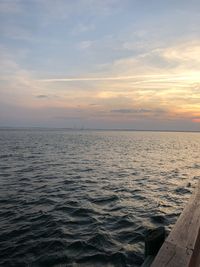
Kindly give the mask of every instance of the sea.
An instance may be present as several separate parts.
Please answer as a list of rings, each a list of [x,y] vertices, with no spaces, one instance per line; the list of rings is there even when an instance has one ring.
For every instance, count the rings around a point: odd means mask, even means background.
[[[144,259],[144,239],[148,230],[164,226],[167,232],[171,230],[195,188],[197,182],[200,178],[200,133],[177,132],[78,130],[52,129],[0,129],[0,266],[27,267],[62,267],[66,266],[73,267],[119,267],[140,266]]]

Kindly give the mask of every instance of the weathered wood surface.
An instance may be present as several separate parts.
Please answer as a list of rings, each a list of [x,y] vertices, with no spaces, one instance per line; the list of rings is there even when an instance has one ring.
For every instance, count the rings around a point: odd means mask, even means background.
[[[152,267],[200,267],[200,180],[196,189],[196,190],[191,197],[189,201],[179,218],[173,229],[161,248],[151,266]]]

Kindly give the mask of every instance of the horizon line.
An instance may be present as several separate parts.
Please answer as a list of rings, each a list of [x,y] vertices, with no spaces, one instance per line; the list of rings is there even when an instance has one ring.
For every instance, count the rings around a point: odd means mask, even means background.
[[[183,130],[173,129],[175,130],[169,129],[132,129],[124,128],[126,129],[114,128],[92,128],[76,127],[78,128],[72,127],[52,127],[44,126],[46,127],[38,126],[0,126],[0,130],[18,129],[19,130],[27,129],[32,129],[51,130],[59,130],[84,131],[124,131],[149,132],[183,132],[200,133],[200,130]]]

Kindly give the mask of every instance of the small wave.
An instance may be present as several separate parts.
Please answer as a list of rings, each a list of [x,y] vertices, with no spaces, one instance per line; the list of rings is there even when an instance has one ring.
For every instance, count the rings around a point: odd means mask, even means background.
[[[92,198],[89,200],[93,203],[100,205],[104,205],[108,204],[112,202],[118,201],[119,199],[120,198],[116,195],[113,195],[109,196],[102,196],[94,198]]]
[[[200,176],[194,176],[193,179],[196,180],[200,180]]]
[[[175,193],[182,195],[185,194],[191,193],[191,191],[187,188],[183,187],[179,187],[175,189]]]
[[[135,176],[139,175],[139,172],[137,171],[135,171],[130,174],[134,176]]]
[[[3,154],[5,155],[0,155],[0,159],[5,159],[13,157],[13,154]]]
[[[67,204],[61,205],[60,204],[54,207],[56,208],[53,208],[57,211],[62,211],[69,214],[73,213],[76,209],[76,207],[73,207]]]
[[[113,217],[110,222],[111,225],[113,229],[117,230],[118,229],[123,229],[131,227],[134,228],[135,224],[132,218],[128,215],[125,215],[120,217],[116,218],[118,217]]]
[[[19,227],[18,225],[18,229],[14,229],[10,231],[6,231],[1,234],[1,241],[5,241],[9,239],[11,240],[15,240],[16,237],[18,237],[18,238],[23,235],[29,232],[30,231],[30,227],[24,226]]]
[[[134,194],[133,197],[133,198],[138,200],[145,201],[147,198],[144,196],[138,194]]]
[[[84,169],[73,169],[73,172],[78,173],[91,172],[95,169],[90,168],[86,168]]]
[[[161,215],[154,215],[149,218],[153,221],[152,222],[156,223],[163,224],[167,221],[166,220],[165,216]]]
[[[80,208],[82,207],[75,209],[74,210],[72,213],[73,216],[76,217],[88,217],[91,213],[92,215],[94,211],[93,209],[85,208]]]
[[[189,168],[196,169],[200,169],[200,164],[194,163],[196,164],[194,164]]]
[[[127,243],[131,244],[143,241],[144,239],[144,234],[142,232],[134,231],[136,230],[132,230],[128,229],[130,230],[125,230],[119,231],[116,235],[117,241],[118,239],[120,243],[121,242],[123,241]]]
[[[1,170],[6,170],[10,169],[10,166],[1,166],[1,168],[0,166]],[[10,176],[10,174],[4,173],[0,173],[0,174],[2,177],[5,176]]]
[[[105,251],[110,252],[108,251],[112,252],[116,246],[116,245],[113,241],[111,237],[111,236],[106,233],[101,231],[102,232],[97,233],[91,238],[87,241],[87,243],[93,246],[100,251]]]
[[[65,267],[69,266],[70,260],[68,256],[63,252],[51,252],[51,255],[48,254],[50,253],[47,253],[35,261],[30,265],[32,267],[53,267],[53,266],[57,267],[61,267],[61,266]],[[29,266],[29,264],[27,265]]]
[[[85,264],[82,266],[98,266],[98,267],[102,266],[106,266],[112,267],[116,266],[120,267],[129,266],[140,266],[142,263],[143,259],[135,253],[126,253],[123,251],[119,251],[111,254],[99,253],[98,253],[92,256],[87,257],[87,256],[77,260],[77,261],[75,262]]]

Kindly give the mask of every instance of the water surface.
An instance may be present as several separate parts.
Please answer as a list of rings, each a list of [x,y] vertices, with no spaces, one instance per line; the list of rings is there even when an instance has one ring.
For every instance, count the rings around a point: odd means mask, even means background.
[[[133,132],[117,131],[76,131],[54,130],[0,130],[0,137],[0,262],[0,266],[61,266],[104,266],[140,266],[143,260],[144,248],[144,236],[148,229],[163,225],[168,231],[172,227],[194,188],[196,182],[200,177],[200,134],[196,133]]]

